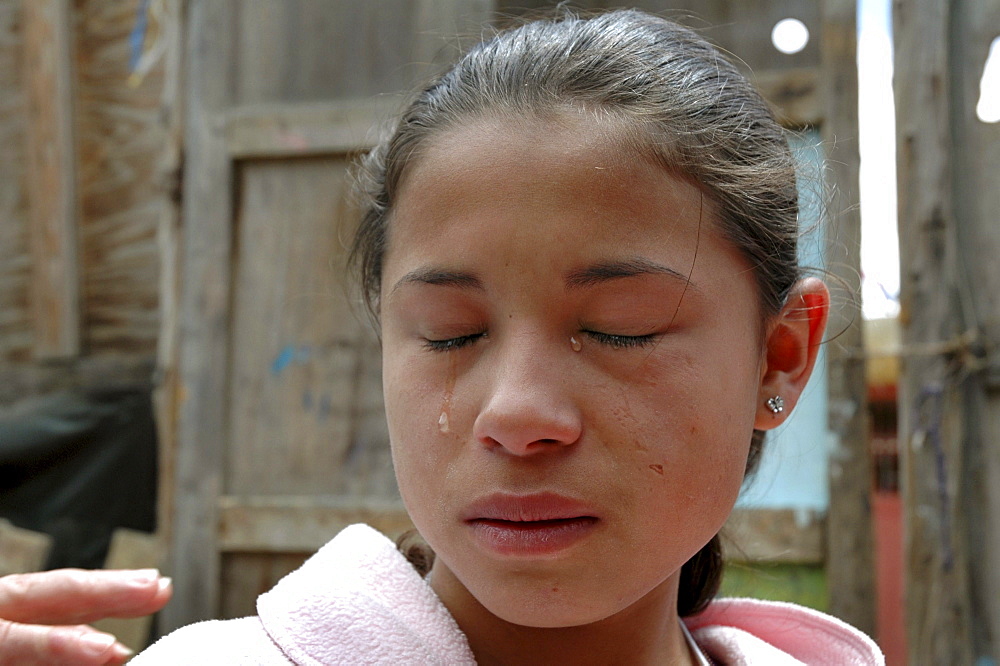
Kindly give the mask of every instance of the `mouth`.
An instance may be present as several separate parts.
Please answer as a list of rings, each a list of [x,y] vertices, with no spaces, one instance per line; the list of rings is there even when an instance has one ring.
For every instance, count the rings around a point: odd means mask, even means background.
[[[567,549],[581,541],[593,532],[600,522],[596,512],[580,501],[550,493],[542,493],[523,496],[499,494],[489,496],[475,502],[463,513],[463,520],[471,529],[475,541],[488,550],[503,556],[535,556],[552,555]]]

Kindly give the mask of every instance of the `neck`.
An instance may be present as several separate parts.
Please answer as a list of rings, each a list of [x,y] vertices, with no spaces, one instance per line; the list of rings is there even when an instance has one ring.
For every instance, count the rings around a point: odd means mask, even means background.
[[[677,584],[676,577],[670,579],[631,606],[603,620],[578,626],[547,628],[522,626],[499,618],[479,603],[438,559],[434,566],[431,584],[465,634],[478,664],[485,666],[496,664],[516,664],[528,666],[537,664],[570,663],[583,665],[615,663],[688,665],[695,664],[680,626],[676,610]]]

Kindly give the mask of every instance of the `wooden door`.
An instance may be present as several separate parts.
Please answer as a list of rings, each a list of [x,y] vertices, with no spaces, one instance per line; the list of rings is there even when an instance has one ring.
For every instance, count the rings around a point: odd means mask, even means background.
[[[480,0],[341,0],[260,0],[193,0],[186,16],[187,95],[181,275],[179,371],[174,468],[168,472],[169,527],[175,596],[164,616],[167,629],[204,618],[253,614],[255,598],[347,524],[363,520],[392,535],[409,527],[393,479],[383,412],[378,343],[349,287],[343,262],[356,216],[351,204],[349,166],[372,142],[401,99],[385,91],[406,91],[450,56],[456,33],[475,33],[489,19],[492,3]]]

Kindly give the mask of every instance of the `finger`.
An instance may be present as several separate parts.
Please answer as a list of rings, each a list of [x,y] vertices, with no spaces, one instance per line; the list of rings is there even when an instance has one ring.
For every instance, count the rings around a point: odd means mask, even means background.
[[[11,575],[0,577],[0,618],[16,622],[38,624],[86,624],[105,617],[135,617],[149,614],[162,608],[171,596],[170,579],[161,577],[155,569],[141,570],[88,571],[75,569],[63,569],[52,571]]]
[[[36,665],[55,666],[68,665],[93,666],[124,663],[132,653],[128,648],[116,642],[114,637],[85,626],[48,626],[19,624],[0,620],[0,666],[27,666]]]

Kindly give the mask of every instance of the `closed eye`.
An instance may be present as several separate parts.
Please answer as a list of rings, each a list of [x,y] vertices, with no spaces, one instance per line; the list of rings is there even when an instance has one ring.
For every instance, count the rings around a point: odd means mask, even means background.
[[[424,346],[431,351],[440,352],[444,352],[453,351],[469,345],[486,336],[485,332],[473,334],[452,338],[438,340],[426,339]]]
[[[600,343],[616,349],[633,348],[639,348],[647,346],[655,342],[656,334],[649,334],[638,336],[631,336],[612,334],[589,330],[582,331],[592,339]]]

